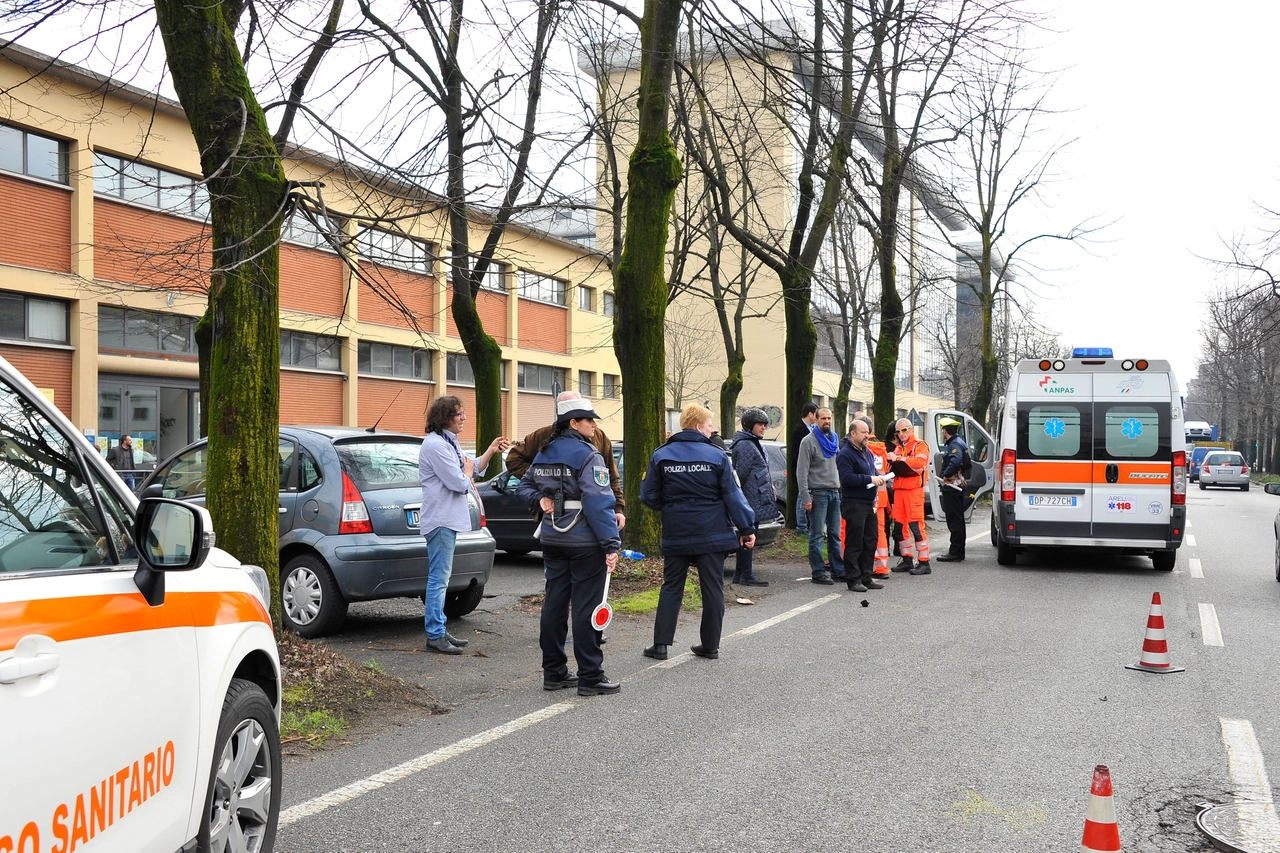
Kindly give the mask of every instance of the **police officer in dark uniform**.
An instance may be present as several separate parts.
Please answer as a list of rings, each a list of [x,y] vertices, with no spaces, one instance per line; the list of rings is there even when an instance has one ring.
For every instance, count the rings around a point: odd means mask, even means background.
[[[550,443],[536,455],[515,493],[533,509],[544,513],[538,534],[543,547],[546,584],[541,617],[540,633],[545,689],[554,690],[576,686],[581,697],[617,693],[621,686],[604,676],[601,635],[593,626],[590,615],[602,600],[607,574],[615,570],[621,545],[607,463],[591,442],[597,416],[587,399],[558,401],[556,425]],[[578,668],[577,676],[568,671],[564,647],[568,631],[570,603],[572,607],[574,652]]]
[[[671,436],[651,457],[639,498],[645,505],[662,512],[663,529],[664,579],[660,593],[654,632],[654,644],[643,651],[646,656],[660,660],[668,659],[668,646],[673,642],[687,575],[691,560],[698,568],[703,608],[700,643],[690,649],[698,657],[718,659],[724,608],[724,560],[727,552],[755,546],[755,517],[736,480],[729,457],[709,440],[714,430],[712,412],[699,405],[686,406],[681,416],[682,431]]]
[[[943,435],[947,440],[943,450],[944,460],[941,476],[940,501],[950,535],[950,544],[948,553],[937,558],[939,562],[958,562],[965,560],[966,526],[964,517],[966,492],[968,488],[965,472],[969,458],[968,444],[959,436],[959,425],[954,420],[942,424]]]

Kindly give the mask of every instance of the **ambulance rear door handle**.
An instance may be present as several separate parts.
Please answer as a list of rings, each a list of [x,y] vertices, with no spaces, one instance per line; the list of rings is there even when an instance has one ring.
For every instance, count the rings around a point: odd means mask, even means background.
[[[45,674],[55,669],[60,664],[59,657],[55,654],[38,654],[33,657],[12,657],[0,662],[0,683],[14,683],[21,679]]]
[[[1113,463],[1107,463],[1105,470],[1106,483],[1117,483],[1119,478],[1119,469],[1117,464]]]

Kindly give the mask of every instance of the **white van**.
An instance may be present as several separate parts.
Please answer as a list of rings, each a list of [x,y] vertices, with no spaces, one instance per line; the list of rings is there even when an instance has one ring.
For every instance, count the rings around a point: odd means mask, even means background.
[[[1018,553],[1029,548],[1077,547],[1151,556],[1156,570],[1172,570],[1185,528],[1187,475],[1183,415],[1176,379],[1168,361],[1115,359],[1110,348],[1076,349],[1067,360],[1023,360],[1016,365],[1000,417],[998,482],[993,502],[992,539],[1000,565],[1014,565]]]

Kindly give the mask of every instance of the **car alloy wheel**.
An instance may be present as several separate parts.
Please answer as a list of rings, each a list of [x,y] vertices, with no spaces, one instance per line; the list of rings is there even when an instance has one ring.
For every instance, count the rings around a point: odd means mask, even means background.
[[[280,779],[278,773],[280,762],[280,745],[273,707],[259,686],[243,679],[234,679],[223,704],[204,819],[199,839],[199,849],[219,853],[262,853],[273,848],[279,810]]]

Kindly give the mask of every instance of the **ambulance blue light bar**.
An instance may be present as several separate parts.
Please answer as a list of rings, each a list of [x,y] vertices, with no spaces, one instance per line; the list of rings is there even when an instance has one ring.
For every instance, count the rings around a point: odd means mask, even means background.
[[[1110,358],[1114,357],[1112,348],[1102,347],[1078,347],[1073,349],[1072,358]]]

